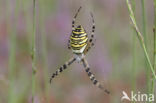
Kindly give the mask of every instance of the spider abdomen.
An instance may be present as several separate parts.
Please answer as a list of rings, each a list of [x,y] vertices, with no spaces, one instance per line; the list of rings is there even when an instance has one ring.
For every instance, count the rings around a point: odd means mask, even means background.
[[[73,53],[79,54],[83,53],[83,52],[85,49],[87,45],[88,39],[87,33],[86,33],[82,27],[82,26],[79,25],[76,29],[72,31],[72,35],[70,37],[70,45],[72,49]]]

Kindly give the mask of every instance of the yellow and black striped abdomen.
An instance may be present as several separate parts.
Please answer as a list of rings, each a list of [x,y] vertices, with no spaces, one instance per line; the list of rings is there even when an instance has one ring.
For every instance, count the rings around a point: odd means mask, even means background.
[[[78,26],[73,32],[72,30],[72,35],[70,37],[70,45],[73,51],[73,53],[79,54],[83,53],[83,52],[85,49],[87,45],[88,39],[87,33],[86,33],[82,27],[83,26]]]

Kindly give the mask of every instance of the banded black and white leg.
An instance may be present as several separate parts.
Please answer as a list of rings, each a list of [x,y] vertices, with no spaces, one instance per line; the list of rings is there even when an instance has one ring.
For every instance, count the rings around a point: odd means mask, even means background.
[[[95,32],[95,23],[94,18],[92,13],[90,13],[90,14],[92,18],[92,24],[93,22],[92,27],[92,29],[91,36],[89,40],[89,42],[91,45],[92,47],[94,45],[93,41]]]
[[[70,40],[68,40],[68,49],[71,49],[70,42]]]
[[[82,7],[80,5],[80,7],[76,13],[73,19],[72,24],[72,30],[75,30],[75,22],[76,18]]]
[[[105,90],[103,91],[107,93],[107,94],[111,93],[101,85],[95,77],[94,75],[90,70],[89,64],[88,63],[85,59],[84,57],[82,60],[81,60],[85,69],[85,70],[93,84],[97,86],[99,88],[103,90]]]
[[[92,27],[91,36],[88,42],[88,46],[89,45],[86,50],[86,53],[85,54],[90,50],[93,45],[94,47],[94,45],[95,39],[94,41],[94,42],[93,42],[95,31],[95,24],[94,20],[93,15],[91,12],[90,14],[92,18],[92,24],[93,22]]]
[[[94,20],[93,15],[91,12],[90,15],[91,15],[93,24],[92,29],[91,36],[88,42],[88,46],[85,51],[84,54],[87,54],[89,50],[90,50],[92,46],[94,46],[95,39],[94,38],[95,30],[95,24]],[[93,38],[94,40],[94,41],[93,43]]]
[[[69,59],[69,61],[68,61],[63,65],[54,73],[52,75],[50,79],[50,84],[52,82],[52,78],[53,79],[66,69],[67,69],[67,67],[73,63],[76,59],[77,58],[72,57],[74,58]]]

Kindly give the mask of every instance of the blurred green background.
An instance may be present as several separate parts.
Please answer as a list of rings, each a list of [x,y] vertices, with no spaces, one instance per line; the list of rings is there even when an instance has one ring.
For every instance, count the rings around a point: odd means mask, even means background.
[[[135,33],[130,24],[129,14],[127,9],[126,0],[36,0],[36,35],[35,40],[36,50],[36,62],[37,70],[35,78],[35,92],[34,103],[121,103],[121,98],[123,90],[129,93],[133,90],[136,91],[141,91],[141,93],[148,93],[150,86],[150,70],[147,64],[141,47]],[[11,99],[11,103],[31,103],[32,93],[32,68],[31,51],[33,28],[33,0],[0,0],[0,103],[8,103]],[[80,6],[82,6],[82,10],[78,16],[75,24],[81,24],[86,30],[89,36],[91,31],[92,21],[89,12],[92,11],[94,16],[96,26],[95,35],[96,40],[95,45],[86,56],[87,59],[92,71],[96,77],[111,93],[110,96],[104,93],[92,84],[88,77],[82,64],[75,62],[65,71],[54,79],[51,85],[49,83],[50,76],[73,55],[71,51],[66,48],[71,31],[71,23],[73,17]],[[142,4],[141,0],[136,0],[135,5],[136,5],[135,10],[136,19],[139,27],[142,33],[145,34],[145,40],[151,60],[153,55],[153,31],[152,33],[154,18],[153,0],[145,0],[145,14],[143,14]]]

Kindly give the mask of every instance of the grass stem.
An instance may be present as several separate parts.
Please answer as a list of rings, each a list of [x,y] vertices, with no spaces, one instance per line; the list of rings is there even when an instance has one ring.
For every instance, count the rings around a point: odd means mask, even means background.
[[[142,32],[144,39],[145,46],[147,47],[147,43],[146,30],[146,17],[145,4],[145,0],[141,0],[141,4],[142,14]],[[151,85],[150,87],[151,83],[151,79],[150,75],[151,77],[151,73],[148,66],[146,64],[147,61],[145,57],[145,62],[144,60],[145,64],[146,69],[147,67],[146,71],[147,85],[147,92],[150,93],[150,91]]]
[[[127,0],[127,4],[129,12],[130,18],[132,22],[132,25],[137,34],[137,36],[143,49],[144,53],[148,63],[153,74],[154,79],[156,79],[155,71],[154,70],[151,62],[148,54],[147,51],[144,40],[144,38],[139,30],[137,25],[136,22],[134,14],[130,3],[129,0]]]
[[[15,66],[16,62],[16,22],[12,22],[11,20],[12,18],[16,21],[17,16],[18,12],[18,0],[14,1],[16,2],[15,5],[15,9],[14,13],[15,12],[13,16],[9,15],[11,14],[10,11],[12,8],[10,6],[10,2],[11,1],[7,0],[7,6],[8,10],[7,11],[7,16],[6,14],[7,18],[7,29],[9,36],[9,96],[8,103],[15,103],[17,98],[15,96],[14,91],[15,87],[14,89],[15,81],[15,68],[16,64]],[[12,23],[15,23],[13,26]]]
[[[46,47],[47,43],[46,45],[47,41],[46,34],[44,26],[44,15],[45,13],[44,8],[45,4],[43,0],[39,0],[40,14],[39,19],[40,23],[39,21],[40,25],[40,29],[42,42],[42,58],[43,68],[44,66],[43,71],[44,73],[43,74],[44,80],[43,78],[44,82],[44,94],[45,92],[44,96],[45,94],[45,99],[46,103],[47,103],[51,102],[49,100],[48,92],[48,88],[49,78],[47,78],[48,69],[47,54],[47,48]]]
[[[144,39],[145,45],[147,45],[146,34],[146,18],[145,5],[145,0],[141,0],[142,12],[142,31]]]
[[[32,103],[34,103],[35,90],[36,86],[35,83],[36,69],[36,50],[35,43],[36,29],[36,0],[33,0],[33,27],[32,42],[31,56],[32,60]]]
[[[153,34],[154,38],[154,48],[153,57],[154,55],[153,62],[153,67],[155,71],[156,69],[155,70],[156,66],[156,37],[155,28],[153,28],[153,32],[154,36]],[[155,86],[154,80],[155,81],[153,76],[152,75],[151,86],[150,93],[154,94]],[[150,103],[152,103],[151,101]]]
[[[156,72],[156,0],[154,0],[154,19],[155,17],[154,22],[154,26],[153,30],[154,38],[154,44],[153,57],[154,55],[153,60],[153,67]],[[151,93],[154,94],[155,90],[155,86],[154,77],[152,76],[151,90]]]
[[[136,91],[136,37],[137,36],[133,35],[133,50],[132,63],[132,70],[133,74],[132,83],[132,87],[133,91]],[[135,5],[135,0],[132,0],[132,8],[134,12],[135,13],[135,9],[136,3]],[[134,29],[133,32],[134,33],[135,33]],[[134,101],[133,103],[135,103]],[[134,14],[134,15],[135,15],[135,14]]]

